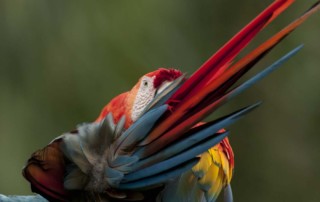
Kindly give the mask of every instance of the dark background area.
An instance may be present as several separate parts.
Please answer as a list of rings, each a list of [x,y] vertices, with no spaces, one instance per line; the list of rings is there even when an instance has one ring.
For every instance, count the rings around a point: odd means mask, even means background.
[[[189,0],[161,1],[91,1],[1,0],[0,5],[0,176],[0,194],[31,194],[29,184],[24,180],[21,174],[22,167],[33,151],[44,146],[57,136],[74,128],[78,123],[92,121],[97,117],[101,109],[111,98],[124,91],[129,90],[142,75],[161,67],[176,67],[187,73],[192,73],[214,52],[272,1],[259,1],[249,0],[235,1],[209,0],[193,1]],[[220,115],[260,100],[265,101],[261,107],[230,128],[232,132],[230,137],[236,157],[235,174],[232,184],[236,201],[319,201],[320,173],[319,121],[320,115],[320,64],[319,55],[320,18],[319,12],[298,29],[250,72],[251,76],[299,44],[305,43],[303,50],[280,69],[231,102],[212,116]],[[315,1],[309,0],[299,0],[257,37],[243,53],[255,47],[269,36],[279,30],[307,9]]]

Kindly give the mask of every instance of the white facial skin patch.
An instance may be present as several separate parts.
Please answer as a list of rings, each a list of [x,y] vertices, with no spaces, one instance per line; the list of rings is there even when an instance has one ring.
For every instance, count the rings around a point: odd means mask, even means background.
[[[150,77],[144,76],[141,80],[140,86],[135,99],[134,102],[132,110],[131,117],[132,121],[135,122],[139,117],[143,111],[146,106],[151,102],[155,95],[156,91],[153,84],[155,77],[156,76]]]

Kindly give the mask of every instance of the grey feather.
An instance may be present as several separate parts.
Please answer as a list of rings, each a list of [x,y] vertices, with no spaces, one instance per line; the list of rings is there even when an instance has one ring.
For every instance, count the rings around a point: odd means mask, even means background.
[[[114,139],[118,138],[119,134],[120,136],[121,134],[124,129],[125,121],[126,121],[126,117],[123,115],[120,119],[118,123],[114,129]]]
[[[83,153],[82,149],[81,149],[79,137],[76,136],[78,135],[70,134],[65,134],[63,137],[63,141],[61,145],[61,149],[67,158],[69,159],[77,165],[81,170],[83,172],[87,174],[91,169],[91,165],[92,166],[86,157]]]
[[[75,167],[66,175],[66,176],[64,180],[64,187],[69,190],[83,190],[86,185],[88,181],[88,176],[82,172],[79,168]]]

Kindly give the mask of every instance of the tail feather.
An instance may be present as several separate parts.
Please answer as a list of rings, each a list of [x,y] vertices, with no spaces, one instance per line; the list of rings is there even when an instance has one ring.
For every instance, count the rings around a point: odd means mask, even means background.
[[[197,102],[190,101],[199,96],[199,92],[204,92],[203,89],[208,81],[222,68],[226,68],[226,64],[230,63],[247,44],[266,26],[290,5],[294,1],[290,0],[277,0],[266,9],[238,33],[209,59],[187,80],[167,102],[173,106],[174,106],[174,115],[169,116],[155,128],[146,140],[141,143],[141,145],[145,145],[155,140],[156,139],[178,122],[188,109],[193,107]],[[178,103],[177,106],[174,104],[171,103]],[[197,94],[197,96],[193,95]]]
[[[186,117],[186,118],[183,122],[179,124],[155,141],[141,148],[142,151],[140,155],[145,158],[155,153],[171,142],[179,138],[183,135],[188,134],[184,132],[193,125],[194,125],[220,106],[228,101],[251,86],[256,82],[263,78],[290,58],[302,48],[302,46],[299,46],[274,63],[263,71],[259,73],[251,79],[244,83],[238,87],[224,94],[220,95],[219,99],[209,104],[204,106],[195,113]]]
[[[162,120],[153,130],[145,141],[144,141],[139,145],[148,145],[146,144],[154,145],[146,152],[144,156],[150,155],[161,149],[161,143],[166,142],[166,143],[174,141],[180,137],[190,125],[194,125],[200,118],[210,113],[219,106],[216,101],[221,99],[229,88],[261,59],[273,48],[283,40],[288,35],[313,14],[319,10],[320,6],[319,1],[306,11],[305,13],[279,32],[277,33],[253,51],[226,70],[218,77],[214,80],[202,86],[202,89],[197,89],[197,96],[192,96],[192,92],[188,92],[188,98],[187,96],[175,103],[183,103],[178,105],[176,109],[173,109],[174,113],[168,113]],[[187,84],[195,79],[191,76],[172,97],[168,101],[179,98],[179,91],[190,84]],[[190,117],[198,117],[195,121],[191,121]],[[206,82],[205,75],[201,78],[202,82]],[[206,107],[212,103],[215,103],[216,106]],[[201,67],[197,72],[201,72],[203,67]],[[197,76],[197,73],[193,74]]]
[[[218,144],[222,139],[226,137],[227,133],[223,133],[217,132],[222,128],[224,128],[234,123],[243,116],[259,106],[260,103],[244,108],[226,116],[220,118],[214,121],[195,127],[190,130],[186,136],[186,138],[176,142],[176,143],[169,145],[160,152],[153,155],[149,157],[144,159],[133,166],[133,169],[136,170],[143,168],[154,163],[156,163],[169,158],[173,156],[174,154],[178,154],[185,151],[189,148],[194,146],[197,142],[201,142],[211,137],[215,137]],[[133,154],[143,158],[144,148],[141,149]]]
[[[190,97],[204,86],[204,84],[214,76],[216,72],[226,64],[236,57],[236,56],[257,34],[265,27],[271,22],[291,4],[293,3],[293,0],[277,0],[262,12],[253,20],[240,31],[221,48],[199,68],[185,83],[172,97],[171,99],[176,100],[181,100],[185,97],[188,90],[188,97]],[[190,93],[190,89],[194,90]]]

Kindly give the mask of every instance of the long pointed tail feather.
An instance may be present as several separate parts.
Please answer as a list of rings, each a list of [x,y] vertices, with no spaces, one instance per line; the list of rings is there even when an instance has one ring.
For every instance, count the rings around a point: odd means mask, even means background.
[[[171,114],[164,117],[162,122],[157,125],[146,140],[139,144],[142,146],[148,144],[153,141],[162,136],[167,134],[168,130],[177,132],[177,125],[183,123],[185,119],[199,112],[203,106],[206,106],[211,103],[224,93],[230,87],[245,73],[250,69],[261,59],[275,46],[279,43],[296,28],[300,25],[309,17],[317,11],[318,11],[320,7],[319,2],[318,2],[300,17],[272,37],[253,51],[233,65],[213,81],[205,86],[197,92],[197,96],[194,96],[187,100],[179,101],[183,103]],[[175,138],[179,138],[179,135],[174,135],[172,140],[173,142]],[[184,83],[186,83],[190,80],[188,80]],[[182,130],[180,134],[183,134]],[[197,106],[194,104],[197,103]]]
[[[211,79],[218,70],[233,59],[256,35],[282,12],[291,4],[293,3],[293,0],[277,0],[262,12],[253,20],[248,24],[231,39],[210,58],[207,60],[171,98],[173,100],[181,100],[185,96],[191,96],[203,87],[206,82]],[[191,88],[193,91],[189,92]]]
[[[179,119],[187,109],[193,106],[191,102],[185,102],[190,99],[195,97],[194,95],[199,93],[199,91],[203,91],[203,88],[209,80],[214,77],[221,68],[225,68],[254,37],[266,26],[273,20],[290,5],[294,1],[290,0],[286,1],[287,0],[278,0],[273,3],[232,38],[197,70],[178,90],[168,101],[167,103],[172,105],[172,101],[176,104],[175,100],[179,100],[178,106],[175,106],[175,117],[171,117],[167,119],[158,127],[151,133],[148,139],[140,144],[143,145],[150,143],[166,131],[164,128],[168,129],[168,127],[162,127],[162,126],[175,123],[173,120],[179,120]]]

